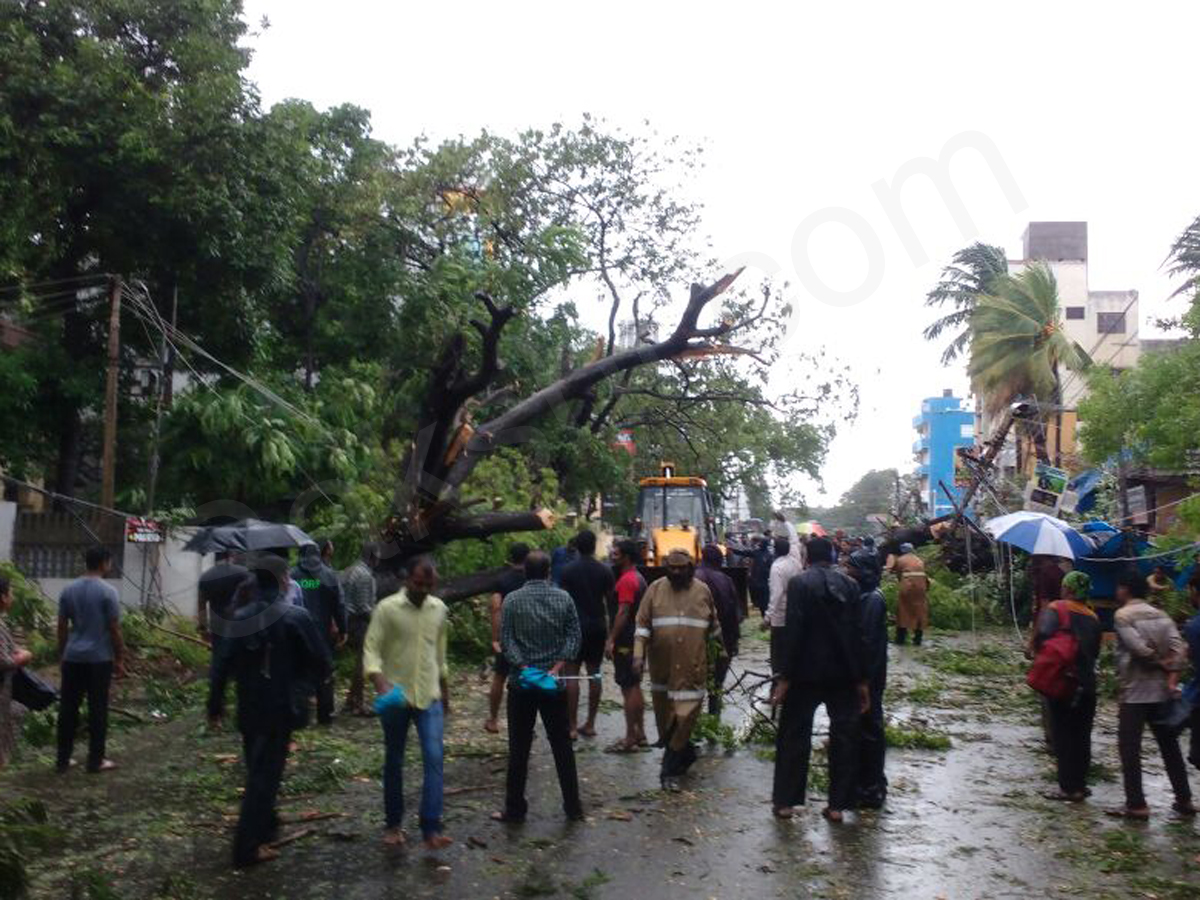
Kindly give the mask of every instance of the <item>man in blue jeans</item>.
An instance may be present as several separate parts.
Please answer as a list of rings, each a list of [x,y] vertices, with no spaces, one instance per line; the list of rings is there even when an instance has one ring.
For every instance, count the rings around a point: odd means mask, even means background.
[[[373,612],[364,643],[364,671],[381,698],[398,688],[404,697],[401,703],[387,703],[379,715],[385,739],[384,786],[385,844],[404,847],[408,838],[402,828],[404,810],[403,787],[403,762],[410,723],[415,723],[422,752],[424,775],[419,817],[425,849],[440,850],[453,842],[443,831],[443,740],[444,718],[450,710],[447,682],[447,612],[444,603],[432,594],[438,577],[432,561],[420,558],[411,565],[404,589],[380,602]]]

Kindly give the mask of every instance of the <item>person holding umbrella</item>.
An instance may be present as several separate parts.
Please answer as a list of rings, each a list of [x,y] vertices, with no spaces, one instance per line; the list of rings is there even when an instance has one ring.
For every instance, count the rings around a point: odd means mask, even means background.
[[[231,679],[237,684],[237,726],[242,735],[246,767],[246,782],[234,841],[233,864],[238,868],[275,859],[279,852],[270,846],[280,825],[275,806],[293,731],[307,725],[308,703],[304,686],[328,679],[332,664],[327,645],[307,612],[286,602],[283,591],[287,569],[285,560],[267,552],[252,559],[252,598],[234,612],[224,639],[217,645],[211,669],[208,714],[210,727],[217,730],[223,721],[226,683]]]

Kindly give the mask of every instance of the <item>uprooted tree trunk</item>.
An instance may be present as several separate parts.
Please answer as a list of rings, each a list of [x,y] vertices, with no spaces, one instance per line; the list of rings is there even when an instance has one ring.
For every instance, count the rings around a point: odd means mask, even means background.
[[[452,541],[515,532],[543,530],[552,526],[555,518],[549,510],[470,513],[458,492],[478,463],[500,447],[518,445],[529,439],[536,421],[559,406],[588,398],[596,385],[612,376],[663,361],[748,352],[721,341],[749,323],[724,321],[705,328],[698,323],[707,305],[729,287],[743,270],[739,269],[706,286],[692,284],[689,301],[675,329],[665,340],[614,353],[565,373],[562,378],[514,404],[491,420],[475,426],[470,421],[470,408],[494,397],[495,383],[503,370],[498,346],[504,327],[517,313],[512,307],[499,305],[484,292],[476,295],[486,309],[491,321],[470,321],[483,339],[479,363],[473,370],[464,359],[468,343],[462,333],[449,338],[435,366],[403,469],[406,475],[394,494],[394,515],[386,527],[383,556],[396,569],[412,558]],[[478,573],[442,585],[438,595],[449,601],[493,590],[503,569]]]

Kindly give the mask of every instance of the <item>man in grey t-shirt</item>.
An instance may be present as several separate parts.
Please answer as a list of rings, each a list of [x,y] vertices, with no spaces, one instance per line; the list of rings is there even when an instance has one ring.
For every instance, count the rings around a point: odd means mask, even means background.
[[[88,730],[89,734],[88,771],[94,773],[113,769],[116,765],[105,758],[109,690],[113,674],[123,675],[124,646],[119,623],[120,609],[117,591],[104,580],[112,567],[112,554],[104,547],[92,547],[85,554],[87,573],[66,587],[60,596],[58,622],[58,644],[61,662],[61,693],[58,729],[57,770],[64,773],[70,766],[80,707],[86,695],[88,702]]]

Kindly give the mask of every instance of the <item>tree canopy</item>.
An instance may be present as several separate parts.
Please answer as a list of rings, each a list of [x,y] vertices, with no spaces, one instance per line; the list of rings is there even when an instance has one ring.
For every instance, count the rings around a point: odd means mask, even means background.
[[[858,531],[868,531],[877,530],[867,516],[888,515],[897,507],[898,492],[903,490],[897,469],[870,470],[844,493],[834,507],[814,509],[811,514],[827,529],[840,528]]]
[[[158,507],[201,506],[218,497],[270,515],[300,510],[306,522],[356,535],[392,516],[456,523],[447,534],[487,535],[529,524],[529,507],[590,509],[600,492],[619,493],[666,455],[709,478],[718,494],[740,487],[760,497],[797,473],[815,474],[837,423],[854,414],[856,389],[826,360],[786,353],[781,343],[790,311],[777,286],[741,284],[716,272],[698,230],[702,212],[685,188],[702,159],[699,149],[649,130],[629,135],[587,115],[578,123],[395,147],[373,135],[369,111],[346,104],[323,110],[297,99],[264,110],[246,74],[248,33],[238,0],[51,0],[3,6],[0,12],[0,303],[16,345],[0,355],[0,396],[7,415],[0,464],[20,476],[45,479],[66,495],[95,492],[110,278],[123,278],[118,506],[143,503],[156,411],[163,399]],[[509,522],[477,510],[498,498],[521,505]],[[633,430],[640,452],[633,459],[615,443],[618,429]],[[775,366],[786,367],[795,390],[767,389]],[[178,396],[158,392],[176,373],[187,377]],[[593,303],[603,310],[604,327],[588,329]]]

